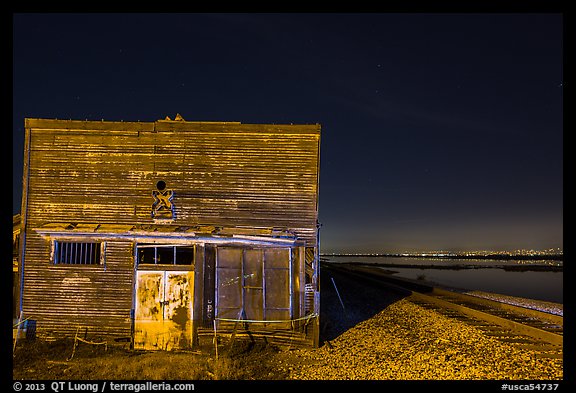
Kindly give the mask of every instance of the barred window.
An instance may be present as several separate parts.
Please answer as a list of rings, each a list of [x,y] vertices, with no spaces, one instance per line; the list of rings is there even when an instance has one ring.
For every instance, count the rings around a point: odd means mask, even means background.
[[[101,242],[79,242],[59,241],[55,241],[54,256],[54,263],[61,265],[99,265],[101,262]]]

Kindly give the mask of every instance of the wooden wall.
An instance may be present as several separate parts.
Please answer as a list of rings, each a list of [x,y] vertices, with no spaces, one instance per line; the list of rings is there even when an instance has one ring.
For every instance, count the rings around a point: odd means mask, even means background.
[[[49,264],[50,246],[48,241],[33,230],[52,222],[82,222],[110,224],[139,224],[154,223],[151,217],[152,195],[159,180],[165,181],[168,188],[174,191],[175,218],[173,224],[195,225],[275,227],[291,229],[310,246],[316,246],[320,125],[260,125],[252,124],[160,121],[152,123],[71,121],[39,119],[26,119],[26,136],[22,211],[25,237],[21,247],[25,247],[23,314],[39,321],[38,330],[75,331],[77,325],[84,325],[120,336],[130,335],[130,315],[133,286],[133,249],[130,243],[107,242],[106,270],[101,266],[90,266],[77,269]]]
[[[286,227],[293,230],[310,244],[315,244],[318,194],[319,138],[320,125],[267,125],[177,122],[135,123],[113,122],[86,122],[28,119],[25,126],[30,135],[30,150],[28,202],[28,219],[34,216],[35,224],[59,221],[83,221],[130,224],[151,222],[152,193],[158,180],[163,180],[175,194],[176,223],[184,225],[197,223],[226,226]]]
[[[106,336],[129,337],[131,333],[131,317],[133,282],[133,271],[130,262],[133,258],[132,245],[127,242],[106,242],[106,265],[83,266],[79,267],[72,265],[52,265],[49,260],[50,246],[46,239],[30,233],[27,246],[23,300],[25,317],[38,321],[38,332],[40,336],[55,337],[64,335],[73,336],[78,328],[87,329],[91,336]]]

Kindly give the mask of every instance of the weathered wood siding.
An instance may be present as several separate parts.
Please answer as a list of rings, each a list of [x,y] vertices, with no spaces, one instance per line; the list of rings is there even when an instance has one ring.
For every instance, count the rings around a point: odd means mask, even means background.
[[[106,242],[106,265],[85,266],[63,265],[51,265],[50,260],[50,245],[44,238],[29,232],[26,258],[23,300],[24,316],[38,321],[38,332],[40,336],[49,336],[74,335],[78,327],[82,328],[81,333],[86,327],[92,337],[103,335],[126,337],[131,335],[131,316],[133,281],[133,271],[130,262],[132,258],[132,244],[125,242]]]
[[[156,182],[162,180],[174,191],[175,223],[185,225],[198,223],[225,226],[287,227],[310,244],[315,244],[317,218],[319,125],[266,125],[177,122],[138,123],[61,121],[28,119],[26,125],[31,137],[28,200],[28,210],[38,222],[52,222],[57,218],[66,221],[87,221],[133,224],[151,222],[152,191],[156,189]]]
[[[310,246],[316,246],[320,125],[263,125],[232,123],[181,122],[103,122],[25,119],[26,132],[23,203],[22,208],[25,236],[23,309],[24,315],[37,320],[39,333],[55,330],[73,333],[79,325],[118,336],[129,336],[131,327],[132,292],[134,287],[133,250],[131,243],[107,242],[105,271],[101,265],[78,268],[51,265],[50,260],[50,243],[33,230],[51,222],[119,224],[151,224],[152,193],[160,179],[174,192],[175,219],[173,223],[180,225],[203,224],[228,227],[241,226],[289,228]]]

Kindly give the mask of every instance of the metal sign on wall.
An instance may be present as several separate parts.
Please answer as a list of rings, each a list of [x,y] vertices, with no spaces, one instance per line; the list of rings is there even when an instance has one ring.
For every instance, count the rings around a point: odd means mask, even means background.
[[[172,190],[166,188],[166,184],[162,179],[156,183],[157,190],[152,191],[152,195],[154,199],[152,206],[152,210],[151,215],[153,219],[174,219],[174,205],[172,201],[174,194]]]

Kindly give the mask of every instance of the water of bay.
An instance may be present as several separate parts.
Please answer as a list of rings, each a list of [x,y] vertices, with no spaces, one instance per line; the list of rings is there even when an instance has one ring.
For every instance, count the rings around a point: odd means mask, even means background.
[[[477,259],[440,259],[426,258],[339,256],[329,256],[324,258],[334,263],[343,262],[382,265],[383,270],[394,271],[394,276],[422,280],[440,285],[463,289],[471,291],[475,290],[519,297],[563,303],[563,272],[555,270],[540,270],[536,271],[526,270],[504,270],[505,266],[515,265],[552,266],[562,266],[562,261],[493,260]]]

